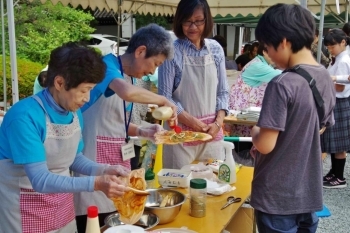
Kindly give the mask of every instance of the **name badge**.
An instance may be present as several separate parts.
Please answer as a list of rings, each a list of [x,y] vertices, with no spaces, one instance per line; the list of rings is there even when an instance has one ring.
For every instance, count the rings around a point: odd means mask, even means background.
[[[125,161],[134,157],[135,157],[134,143],[132,142],[128,142],[128,143],[123,145],[121,148],[122,155],[123,161]]]

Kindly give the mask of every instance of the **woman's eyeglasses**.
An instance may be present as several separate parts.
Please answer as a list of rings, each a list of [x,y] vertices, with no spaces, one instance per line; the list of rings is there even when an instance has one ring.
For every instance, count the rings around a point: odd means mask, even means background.
[[[185,21],[181,24],[184,26],[189,27],[193,25],[191,24],[197,25],[195,26],[200,26],[204,24],[205,23],[205,19],[201,19],[203,20],[189,21]]]

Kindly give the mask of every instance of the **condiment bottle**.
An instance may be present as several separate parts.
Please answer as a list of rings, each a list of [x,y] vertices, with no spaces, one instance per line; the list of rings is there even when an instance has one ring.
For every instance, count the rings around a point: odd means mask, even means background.
[[[159,107],[152,111],[152,115],[155,119],[162,120],[167,120],[172,116],[173,112],[172,108],[171,107],[163,106],[161,107]]]
[[[167,120],[172,116],[173,112],[172,108],[167,106],[161,106],[163,107],[159,107],[152,111],[152,115],[155,119],[162,120]],[[182,129],[174,123],[176,122],[174,121],[170,121],[169,123],[169,127],[175,131],[177,133],[181,133],[182,131]]]
[[[206,202],[207,184],[205,179],[201,179],[197,178],[199,179],[191,179],[190,182],[190,205],[189,214],[190,216],[199,218],[201,217],[205,217],[206,213]]]
[[[96,206],[89,206],[87,209],[87,216],[86,233],[99,233],[101,232],[99,223],[98,212],[98,207]]]
[[[145,188],[149,189],[153,189],[156,188],[155,185],[155,175],[153,171],[151,170],[147,170],[147,172],[145,174],[145,179],[147,187]]]

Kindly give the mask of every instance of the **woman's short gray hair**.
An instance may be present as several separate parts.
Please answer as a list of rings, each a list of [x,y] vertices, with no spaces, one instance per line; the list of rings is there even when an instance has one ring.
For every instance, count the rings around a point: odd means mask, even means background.
[[[146,54],[146,58],[159,55],[160,54],[164,55],[168,59],[172,59],[173,55],[173,41],[171,37],[169,32],[168,32],[162,27],[156,24],[152,23],[137,30],[135,34],[131,37],[126,53],[134,53],[139,46],[146,46],[147,49]]]

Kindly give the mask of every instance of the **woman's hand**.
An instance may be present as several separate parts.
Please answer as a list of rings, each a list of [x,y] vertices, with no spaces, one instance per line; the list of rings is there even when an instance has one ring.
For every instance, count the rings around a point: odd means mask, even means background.
[[[177,125],[178,121],[177,110],[177,106],[173,103],[170,101],[166,99],[166,102],[162,105],[159,106],[166,106],[171,107],[171,108],[173,112],[173,113],[170,119],[167,120],[170,121],[174,121]]]
[[[106,175],[111,175],[122,176],[127,177],[129,175],[130,171],[131,170],[121,165],[108,165],[104,170],[103,174]]]
[[[118,177],[114,175],[102,175],[104,176],[99,176],[95,177],[94,190],[97,191],[102,191],[106,196],[110,198],[118,196],[123,196],[124,194],[127,190],[126,184],[123,178]]]
[[[214,139],[215,138],[217,134],[218,134],[221,128],[221,125],[217,122],[216,121],[212,123],[207,125],[208,128],[207,133],[211,135]]]
[[[164,129],[161,125],[157,124],[152,124],[148,126],[139,126],[136,131],[136,136],[139,136],[145,138],[154,142],[155,140],[154,136],[156,132],[163,131]]]

